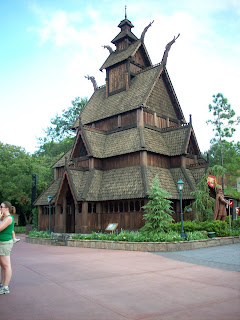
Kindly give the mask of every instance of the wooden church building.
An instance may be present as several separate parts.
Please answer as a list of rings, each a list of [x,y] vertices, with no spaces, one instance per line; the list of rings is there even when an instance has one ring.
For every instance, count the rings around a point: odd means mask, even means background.
[[[110,222],[117,223],[119,229],[139,230],[144,224],[142,206],[148,202],[148,194],[153,178],[157,175],[160,183],[160,187],[168,191],[171,196],[174,211],[173,217],[176,221],[180,221],[180,204],[177,182],[180,178],[184,181],[183,200],[183,207],[193,200],[192,192],[205,172],[207,164],[201,155],[191,121],[187,124],[166,68],[167,56],[171,46],[175,42],[175,38],[167,44],[162,61],[153,66],[144,43],[144,36],[151,23],[146,27],[139,40],[132,32],[133,24],[126,18],[119,23],[120,33],[111,41],[115,46],[115,50],[108,46],[104,47],[108,49],[109,55],[99,70],[106,70],[106,84],[98,88],[93,77],[88,77],[93,83],[95,91],[73,126],[76,131],[76,137],[72,148],[51,167],[55,170],[54,181],[35,202],[39,210],[39,230],[47,230],[49,225],[49,210],[48,195],[52,196],[51,205],[51,228],[53,232],[82,233],[88,233],[94,230],[104,230]]]

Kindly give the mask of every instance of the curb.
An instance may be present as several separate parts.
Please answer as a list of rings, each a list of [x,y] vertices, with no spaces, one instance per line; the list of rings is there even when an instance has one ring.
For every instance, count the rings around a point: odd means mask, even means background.
[[[217,238],[198,240],[189,241],[167,242],[130,242],[118,241],[96,240],[77,240],[69,239],[65,241],[59,241],[53,240],[49,238],[35,238],[27,236],[26,235],[25,239],[27,243],[47,245],[64,246],[72,247],[91,248],[97,249],[118,250],[134,251],[151,252],[166,252],[181,251],[212,247],[240,243],[240,237],[229,237]]]

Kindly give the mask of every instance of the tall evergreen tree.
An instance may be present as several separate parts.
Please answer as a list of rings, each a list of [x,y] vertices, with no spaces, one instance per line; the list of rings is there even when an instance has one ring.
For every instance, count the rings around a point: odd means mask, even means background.
[[[155,176],[154,181],[153,179],[152,187],[149,192],[149,200],[147,204],[143,207],[145,214],[143,215],[143,219],[146,220],[145,225],[141,229],[142,232],[152,232],[157,233],[166,231],[168,224],[173,221],[172,215],[172,211],[171,202],[169,199],[171,197],[168,192],[160,188],[158,177],[159,176]]]

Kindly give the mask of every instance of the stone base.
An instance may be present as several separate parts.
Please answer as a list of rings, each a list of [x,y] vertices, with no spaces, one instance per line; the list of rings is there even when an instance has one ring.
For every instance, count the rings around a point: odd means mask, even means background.
[[[90,240],[81,240],[65,239],[65,242],[60,236],[59,241],[56,239],[32,238],[26,235],[26,242],[36,244],[59,245],[65,245],[71,247],[93,248],[97,249],[120,250],[134,251],[151,252],[168,252],[190,250],[211,247],[216,246],[227,245],[236,243],[240,243],[240,237],[229,237],[209,239],[189,241],[167,242],[126,242],[122,241]]]

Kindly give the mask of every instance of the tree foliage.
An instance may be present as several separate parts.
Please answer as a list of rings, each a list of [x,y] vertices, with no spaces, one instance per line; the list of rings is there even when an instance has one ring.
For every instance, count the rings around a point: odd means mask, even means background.
[[[0,196],[2,201],[6,200],[11,202],[17,209],[22,208],[26,214],[26,219],[28,220],[29,213],[31,210],[31,198],[32,176],[33,164],[32,159],[30,154],[26,153],[23,148],[7,144],[0,143]]]
[[[168,224],[173,221],[172,212],[171,201],[169,200],[170,196],[167,191],[161,189],[159,183],[158,176],[155,176],[154,181],[153,179],[152,187],[149,192],[149,200],[147,204],[143,207],[145,214],[143,215],[143,219],[146,220],[145,225],[141,229],[142,232],[151,232],[155,233],[162,232],[166,231]]]
[[[78,117],[79,117],[80,113],[86,104],[87,102],[87,98],[83,98],[77,97],[75,99],[71,101],[72,104],[73,105],[66,110],[64,108],[61,115],[56,114],[55,118],[50,119],[51,125],[52,126],[49,126],[44,130],[45,136],[44,138],[38,138],[39,144],[42,145],[48,142],[59,142],[65,139],[66,138],[72,137],[76,134],[75,133],[72,129],[73,126]]]
[[[37,174],[37,196],[39,196],[48,186],[53,180],[54,176],[51,165],[62,156],[72,147],[74,140],[74,133],[72,130],[72,126],[77,119],[81,111],[87,102],[86,98],[82,99],[78,97],[72,101],[72,106],[66,110],[62,110],[62,116],[56,115],[55,119],[51,119],[52,126],[49,126],[45,131],[46,137],[37,139],[40,144],[38,150],[32,155],[26,152],[24,148],[19,147],[12,145],[0,143],[0,195],[1,201],[8,200],[16,207],[18,214],[20,214],[20,224],[26,224],[32,222],[32,174]]]
[[[227,143],[226,139],[231,138],[236,130],[236,126],[240,123],[240,116],[236,117],[235,111],[231,107],[231,106],[228,102],[227,98],[224,97],[222,93],[218,93],[217,95],[213,95],[213,104],[209,106],[209,110],[213,115],[213,119],[208,120],[207,124],[211,123],[214,127],[213,130],[215,133],[215,137],[210,141],[212,145],[209,152],[214,151],[212,153],[219,162],[214,164],[218,164],[226,168],[226,164],[228,163],[225,158],[229,153],[227,149],[230,145]],[[224,173],[222,176],[222,187],[224,191]]]
[[[240,142],[233,142],[223,141],[222,144],[222,150],[221,146],[217,143],[212,144],[208,152],[209,156],[209,160],[210,166],[211,167],[215,165],[219,165],[220,162],[221,164],[221,149],[223,152],[224,167],[226,168],[226,172],[229,173],[234,176],[240,176]]]
[[[213,116],[213,119],[207,120],[207,124],[211,123],[214,127],[213,130],[215,133],[215,138],[212,139],[212,143],[214,143],[218,141],[222,141],[223,138],[231,138],[236,130],[235,126],[239,124],[240,122],[240,118],[239,116],[235,118],[235,111],[230,107],[232,106],[228,103],[228,99],[224,97],[222,93],[217,93],[219,94],[213,95],[213,104],[209,104],[209,112],[212,112]]]
[[[226,170],[221,166],[215,165],[215,166],[208,168],[208,170],[197,185],[197,189],[193,192],[194,197],[194,201],[191,205],[195,212],[195,219],[197,222],[202,221],[209,221],[213,219],[214,210],[215,204],[215,199],[210,196],[210,192],[209,187],[207,181],[207,176],[210,174],[214,176],[221,176]],[[185,208],[187,210],[189,206]]]

